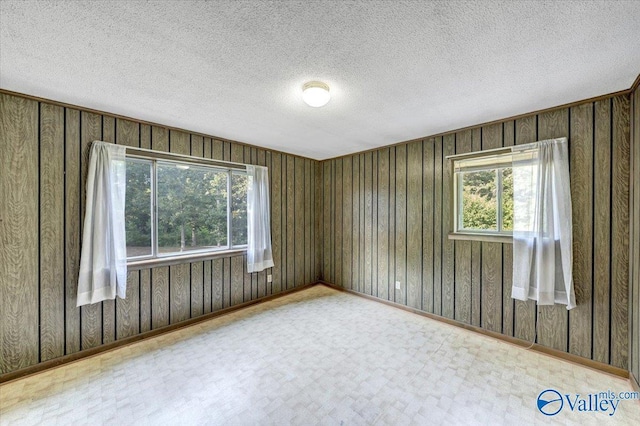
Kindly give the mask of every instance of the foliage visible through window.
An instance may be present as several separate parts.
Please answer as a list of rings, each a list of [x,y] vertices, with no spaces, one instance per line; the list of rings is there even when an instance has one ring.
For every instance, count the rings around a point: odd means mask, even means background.
[[[247,178],[245,173],[207,166],[156,160],[127,158],[127,189],[125,210],[127,239],[127,257],[134,258],[158,257],[227,249],[247,244],[246,202]]]
[[[504,154],[466,159],[454,160],[456,199],[456,232],[464,232],[502,234],[510,234],[513,229],[513,170],[511,166],[511,154]]]

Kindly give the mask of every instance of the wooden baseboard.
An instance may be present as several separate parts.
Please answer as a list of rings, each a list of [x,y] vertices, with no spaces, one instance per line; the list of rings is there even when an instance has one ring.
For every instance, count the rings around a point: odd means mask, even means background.
[[[145,332],[107,344],[77,352],[37,364],[18,370],[6,373],[0,375],[0,384],[5,383],[50,370],[56,368],[126,346],[133,344],[137,342],[168,333],[205,321],[228,314],[248,307],[266,302],[309,288],[318,283],[311,283],[303,286],[283,291],[283,292],[258,299],[246,302],[214,312],[156,329]]]
[[[636,378],[631,372],[629,375],[629,379],[631,383],[631,384],[635,391],[640,392],[640,381],[639,383],[640,378]]]
[[[606,373],[633,381],[632,376],[627,370],[582,357],[537,344],[531,346],[531,342],[499,333],[491,331],[475,326],[426,312],[393,302],[344,288],[328,282],[320,280],[320,283],[334,289],[356,295],[371,300],[391,306],[410,312],[451,325],[491,337],[520,347],[527,348],[534,351]]]

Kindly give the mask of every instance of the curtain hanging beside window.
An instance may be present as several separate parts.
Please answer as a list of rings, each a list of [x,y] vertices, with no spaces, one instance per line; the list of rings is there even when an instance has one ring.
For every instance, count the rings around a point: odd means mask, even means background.
[[[514,204],[513,257],[513,277],[512,298],[525,301],[529,299],[536,300],[539,305],[552,305],[556,303],[567,305],[567,310],[576,307],[572,275],[572,213],[567,138],[560,138],[513,147],[513,182]]]
[[[248,272],[259,272],[267,268],[274,266],[271,243],[270,226],[270,210],[268,174],[268,170],[266,167],[251,165],[247,165],[248,186],[247,193],[247,225],[248,237],[247,260],[247,268]]]
[[[126,257],[125,216],[126,172],[125,154],[126,147],[99,141],[93,141],[91,149],[90,160],[86,188],[86,211],[84,221],[81,258],[77,298],[77,306],[94,303],[116,297],[125,298],[127,270]]]

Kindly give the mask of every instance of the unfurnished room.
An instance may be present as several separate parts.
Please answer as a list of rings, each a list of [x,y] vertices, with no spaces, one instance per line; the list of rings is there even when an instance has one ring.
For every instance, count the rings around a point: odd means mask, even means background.
[[[640,425],[640,0],[515,1],[251,0],[0,0],[0,425],[512,425],[517,424]]]

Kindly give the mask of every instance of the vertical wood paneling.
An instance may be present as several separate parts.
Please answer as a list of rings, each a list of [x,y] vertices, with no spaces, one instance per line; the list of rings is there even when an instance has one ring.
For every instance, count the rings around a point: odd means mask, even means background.
[[[294,284],[296,288],[305,284],[304,270],[305,264],[305,239],[304,226],[305,222],[304,199],[305,182],[304,173],[304,159],[298,157],[294,157],[294,162],[295,166],[293,183],[295,200],[293,204],[294,206],[294,238],[295,280]]]
[[[152,329],[157,329],[169,324],[170,300],[169,273],[169,267],[158,267],[151,270],[151,288],[152,294],[151,298],[152,302]]]
[[[377,289],[379,298],[388,300],[389,294],[389,270],[388,266],[389,248],[389,148],[379,150],[378,157],[378,173],[377,208],[378,212],[377,231]],[[345,181],[345,194],[347,193],[350,182]],[[346,158],[344,163],[350,163],[350,159]]]
[[[243,285],[244,281],[243,262],[243,256],[235,256],[230,259],[231,260],[230,265],[231,269],[230,271],[231,289],[230,287],[231,295],[231,306],[239,304],[243,302],[244,294],[244,290]]]
[[[312,213],[314,208],[313,203],[312,189],[314,185],[314,162],[309,159],[305,159],[305,188],[304,192],[305,196],[305,206],[304,210],[305,214],[305,224],[304,228],[305,232],[305,283],[315,282],[315,279],[313,275],[313,266],[314,260],[312,255],[313,239],[312,231],[313,227],[313,220]]]
[[[64,108],[42,103],[40,113],[40,305],[40,361],[44,361],[64,355],[65,348],[64,323],[64,285],[64,249],[64,185],[59,184],[64,181]]]
[[[482,326],[490,331],[502,332],[502,297],[503,293],[502,284],[502,243],[482,242],[482,259],[481,268],[482,290]],[[482,150],[498,148],[502,146],[502,123],[482,127]]]
[[[247,267],[247,258],[246,254],[241,257],[243,272],[243,302],[246,302],[252,300],[253,288],[253,279],[252,274],[249,273]],[[256,292],[257,294],[257,287]]]
[[[389,248],[388,265],[389,275],[388,300],[393,301],[395,300],[395,266],[396,217],[396,210],[395,206],[396,198],[396,147],[391,147],[389,150],[389,231]]]
[[[80,228],[80,241],[82,241],[82,232],[84,221],[85,211],[86,185],[91,143],[96,140],[105,140],[109,142],[115,142],[112,132],[110,132],[111,139],[107,140],[103,136],[103,118],[99,114],[81,112],[80,141],[80,166],[81,174],[80,197],[81,214],[79,226]],[[83,350],[98,346],[103,343],[103,330],[105,323],[103,315],[103,303],[94,303],[96,304],[85,305],[81,307],[81,334],[82,342],[81,347]],[[108,316],[106,321],[108,325],[114,327],[114,320]],[[115,329],[110,327],[110,332],[109,337],[113,336]],[[112,120],[107,123],[114,123]],[[74,291],[77,293],[77,287]],[[111,300],[111,304],[115,303]]]
[[[293,156],[269,153],[261,149],[87,111],[82,111],[2,94],[2,144],[3,151],[0,184],[3,201],[0,218],[2,248],[21,255],[19,263],[12,258],[2,264],[2,277],[12,281],[8,284],[2,281],[0,322],[2,349],[0,372],[4,373],[156,329],[235,304],[272,294],[273,286],[266,283],[267,274],[273,274],[279,291],[284,283],[292,287],[305,284],[317,277],[320,269],[316,263],[316,186],[318,162]],[[77,283],[90,147],[94,140],[208,158],[214,158],[265,165],[270,168],[271,186],[274,249],[280,243],[284,250],[274,250],[278,267],[252,274],[247,274],[245,256],[229,257],[128,272],[126,297],[76,308]],[[20,232],[20,238],[4,238],[17,228],[17,218],[20,223],[33,221]],[[15,300],[20,301],[20,316],[11,316]],[[10,222],[5,217],[11,209],[21,210]],[[15,241],[26,246],[17,251]],[[20,284],[14,292],[11,285]],[[12,201],[19,192],[19,201]]]
[[[629,97],[624,96],[528,116],[432,138],[341,158],[342,170],[336,171],[337,160],[322,161],[321,204],[323,223],[331,234],[322,246],[330,254],[337,245],[335,235],[342,220],[343,234],[341,239],[343,256],[343,275],[347,274],[354,290],[414,306],[426,311],[529,341],[536,339],[540,344],[618,366],[627,365],[629,339],[624,338],[628,328],[627,283],[623,278],[630,273],[628,257],[629,213],[634,208],[628,204],[630,170],[629,159]],[[542,306],[538,319],[535,301],[515,301],[511,298],[513,251],[510,243],[449,240],[447,234],[452,228],[452,174],[446,155],[523,144],[556,137],[569,137],[574,218],[574,277],[579,306],[568,313],[564,306]],[[322,269],[328,280],[338,264],[331,256]],[[416,275],[421,276],[417,290],[412,284]],[[338,188],[342,191],[340,207],[336,203]],[[395,280],[401,281],[401,291],[395,291]],[[420,259],[413,258],[415,253],[421,253]],[[415,298],[416,289],[419,293],[417,304]]]
[[[151,269],[140,270],[140,332],[150,331],[152,329],[151,306]]]
[[[592,250],[593,204],[593,104],[584,104],[570,109],[570,121],[569,150],[570,162],[573,233],[573,274],[574,288],[577,306],[569,312],[569,352],[587,358],[591,358],[592,338],[592,271],[593,255]]]
[[[366,209],[365,200],[366,196],[365,179],[366,166],[365,161],[365,154],[359,154],[359,162],[360,166],[358,175],[359,185],[358,201],[359,205],[359,224],[358,222],[360,239],[358,240],[359,246],[359,254],[357,266],[360,278],[359,282],[360,290],[366,294],[365,284],[366,286],[365,278],[365,246],[366,238],[365,227]]]
[[[203,262],[203,313],[208,313],[212,312],[213,295],[212,280],[212,260],[208,260]]]
[[[610,189],[611,183],[611,123],[611,100],[607,100],[595,102],[594,137],[594,208],[593,275],[593,359],[602,362],[608,363],[610,354],[610,267],[611,193]]]
[[[372,153],[372,216],[372,237],[371,239],[372,251],[371,255],[372,259],[372,295],[377,296],[378,294],[377,282],[378,278],[377,263],[376,264],[377,256],[377,239],[378,213],[377,209],[378,201],[377,202],[378,194],[378,183],[377,179],[378,175],[377,169],[378,165],[378,151]]]
[[[343,214],[342,210],[343,204],[343,172],[342,159],[336,159],[334,172],[335,176],[335,221],[333,237],[335,241],[334,244],[335,246],[333,254],[334,264],[334,283],[337,285],[344,286],[342,269],[342,265],[343,247],[342,249],[343,231],[342,224]]]
[[[272,174],[271,185],[272,189],[271,196],[272,247],[274,262],[272,288],[273,295],[279,293],[282,288],[282,274],[281,274],[283,258],[282,245],[282,211],[281,154],[275,152],[271,154],[271,168]]]
[[[502,254],[503,258],[502,265],[502,283],[503,289],[502,300],[503,298],[502,307],[503,311],[502,318],[502,333],[510,336],[514,336],[514,324],[515,306],[514,301],[511,297],[513,279],[512,275],[513,265],[513,244],[502,244]],[[515,125],[514,121],[508,121],[503,124],[503,147],[513,146],[515,142]]]
[[[1,349],[0,374],[31,365],[39,362],[38,295],[38,156],[38,102],[3,94],[0,95],[0,169],[2,176],[0,180],[0,252],[0,309],[2,316],[0,323],[0,341]]]
[[[434,313],[434,214],[435,210],[434,195],[434,175],[435,171],[434,154],[434,148],[435,140],[430,138],[423,143],[423,162],[424,166],[423,187],[423,220],[422,227],[423,249],[422,254],[423,276],[422,290],[423,290],[422,310],[430,313]]]
[[[364,283],[364,292],[369,295],[373,294],[372,275],[373,233],[372,225],[373,213],[373,198],[372,194],[373,178],[372,161],[371,152],[366,152],[362,158],[362,171],[364,187],[363,199],[364,213],[363,219],[364,245],[362,255],[362,263]]]
[[[222,290],[223,304],[223,308],[229,307],[232,305],[231,282],[231,277],[232,273],[231,266],[231,258],[223,258],[223,279]]]
[[[450,134],[443,137],[442,184],[442,235],[442,316],[449,318],[454,319],[455,297],[455,279],[454,275],[455,271],[454,266],[455,259],[454,242],[448,238],[448,234],[453,230],[452,221],[453,210],[452,185],[453,174],[451,161],[446,160],[446,156],[455,154],[455,134]]]
[[[434,304],[434,309],[433,313],[437,315],[442,315],[442,213],[443,188],[442,173],[443,153],[442,155],[443,143],[442,137],[435,138],[434,153],[434,246],[433,250],[434,256],[433,262],[434,274],[434,294],[433,298]]]
[[[295,168],[294,157],[287,154],[286,159],[287,166],[286,171],[286,189],[287,193],[286,200],[286,254],[286,289],[295,288],[295,189],[294,182]]]
[[[531,300],[526,301],[514,300],[514,336],[527,341],[533,341],[536,336],[536,302]],[[516,119],[515,126],[515,144],[518,145],[535,142],[537,139],[537,115]]]
[[[353,262],[352,247],[353,225],[353,203],[352,158],[348,157],[342,160],[343,172],[342,170],[343,182],[343,211],[342,230],[343,246],[342,256],[343,286],[349,289],[353,289]]]
[[[187,319],[189,319],[191,311],[191,269],[189,264],[178,264],[169,267],[170,305],[170,311],[169,316],[171,325]],[[185,155],[189,155],[191,151],[191,139],[189,134],[184,132],[171,129],[169,136],[169,144],[170,152]]]
[[[455,319],[464,323],[471,324],[471,308],[472,304],[471,279],[471,241],[458,240],[454,242],[455,250]],[[472,136],[471,129],[463,132],[456,134],[456,153],[459,154],[472,151]]]
[[[285,157],[287,163],[286,174],[286,183],[285,187],[287,191],[287,195],[286,199],[287,203],[286,208],[282,211],[286,211],[286,221],[285,225],[287,233],[287,256],[285,265],[287,270],[286,287],[283,288],[289,289],[295,287],[296,280],[295,277],[295,242],[296,238],[295,215],[295,193],[294,186],[295,166],[293,156],[287,154]]]
[[[169,267],[162,267],[151,269],[151,294],[152,318],[151,323],[152,329],[156,329],[165,326],[169,324],[170,287],[169,286]],[[152,149],[160,151],[169,151],[169,131],[164,128],[153,126],[151,130],[151,143]]]
[[[421,140],[408,145],[407,150],[407,305],[415,308],[420,309],[422,305],[422,211],[423,205],[422,192],[423,174],[422,176],[423,161],[423,144]]]
[[[121,339],[135,335],[140,332],[140,323],[139,308],[140,304],[139,295],[139,289],[140,271],[128,271],[127,278],[126,297],[123,299],[116,299],[115,303],[116,315],[116,322],[115,339]]]
[[[612,207],[611,218],[612,222],[611,235],[612,246],[611,295],[611,357],[611,364],[621,368],[628,369],[628,320],[629,304],[622,301],[628,300],[629,290],[629,185],[630,178],[629,113],[629,99],[625,96],[620,96],[612,99],[613,103],[612,144]]]
[[[569,136],[574,214],[574,277],[579,307],[567,314],[563,306],[541,308],[539,342],[637,372],[639,368],[637,339],[633,339],[639,307],[627,304],[629,293],[637,299],[638,289],[627,287],[637,270],[629,270],[629,257],[630,211],[629,196],[638,191],[628,183],[637,173],[629,158],[636,158],[637,135],[630,144],[629,124],[630,106],[627,95],[503,123],[320,163],[160,127],[31,101],[2,94],[2,115],[1,142],[27,138],[16,147],[3,145],[2,170],[16,171],[15,157],[29,184],[17,205],[35,204],[21,221],[32,219],[31,233],[37,243],[30,245],[19,262],[32,265],[13,274],[21,275],[20,295],[10,294],[12,284],[0,286],[2,356],[0,371],[6,372],[153,329],[308,282],[322,272],[343,286],[475,324],[531,341],[535,330],[535,303],[510,300],[510,245],[448,240],[450,214],[446,205],[450,199],[450,169],[444,157],[453,151],[474,150],[496,146],[526,143],[553,137]],[[246,274],[244,256],[129,272],[126,299],[75,308],[86,177],[90,143],[98,139],[128,145],[270,166],[272,210],[272,236],[276,267],[261,274]],[[21,310],[19,319],[7,315],[4,308],[25,295],[25,281],[31,309]],[[17,191],[13,177],[7,186],[4,172],[0,181],[4,201]],[[4,343],[19,323],[21,341],[6,349]],[[2,238],[7,234],[7,203],[0,207]],[[266,273],[273,273],[275,283],[266,285]],[[394,280],[402,282],[402,291],[395,294]],[[2,269],[0,280],[13,275]],[[0,256],[7,245],[3,238]],[[629,342],[629,318],[632,338]]]
[[[323,262],[323,275],[327,281],[331,280],[330,274],[331,266],[330,260],[332,255],[331,250],[331,208],[332,204],[331,195],[331,177],[332,163],[329,161],[323,163],[323,184],[322,188],[323,204],[323,250],[322,254]]]
[[[631,158],[630,213],[631,211],[630,224],[631,228],[630,273],[631,278],[630,301],[631,310],[630,315],[630,370],[636,383],[640,383],[640,90],[636,89],[631,96],[631,121],[630,125],[631,135],[631,144],[630,148]]]
[[[539,306],[538,331],[538,342],[544,345],[563,351],[567,351],[568,347],[568,338],[567,334],[568,326],[568,314],[565,306],[559,305],[552,306]],[[540,114],[538,118],[538,140],[544,140],[569,136],[568,128],[569,124],[569,114],[567,109],[563,109]]]
[[[212,158],[215,159],[219,160],[223,160],[223,142],[219,140],[213,139],[212,142]]]
[[[223,308],[223,275],[224,277],[223,264],[224,264],[223,259],[218,258],[212,260],[212,269],[211,273],[212,289],[212,312],[218,311]]]
[[[351,281],[353,290],[362,291],[359,272],[360,266],[359,258],[360,252],[360,242],[361,240],[359,231],[360,215],[360,205],[359,201],[360,195],[360,181],[359,177],[360,171],[360,156],[356,155],[352,157],[352,186],[353,190],[352,195],[352,216],[351,220],[352,230],[352,247],[351,264],[352,276]]]
[[[395,202],[396,218],[396,224],[395,245],[396,251],[395,274],[395,280],[400,282],[400,289],[395,289],[395,300],[397,303],[406,304],[407,284],[406,271],[407,265],[406,261],[407,245],[407,149],[406,145],[401,145],[396,147],[396,198]]]
[[[372,152],[366,152],[363,157],[364,193],[364,215],[363,219],[364,225],[364,237],[363,241],[364,245],[363,257],[364,273],[364,292],[369,295],[373,295],[372,277],[373,273],[372,250],[372,236],[373,231],[372,227],[373,211],[373,203],[372,185],[373,181],[372,172]]]
[[[115,339],[120,339],[132,336],[140,332],[140,277],[138,271],[128,273],[125,299],[117,299],[114,301],[115,317]],[[116,126],[115,143],[133,147],[138,147],[140,143],[139,124],[129,120],[117,119]]]
[[[315,260],[315,273],[318,279],[323,279],[322,262],[322,238],[323,210],[322,187],[323,180],[322,176],[323,170],[323,166],[321,162],[317,162],[315,167],[316,171],[316,176],[314,180],[315,184],[313,187],[314,192],[315,208],[313,209],[314,217],[314,225],[313,229],[315,237],[314,239],[313,253],[313,257]]]
[[[141,270],[140,273],[139,289],[140,307],[140,332],[151,331],[152,316],[151,307],[151,269]],[[142,124],[140,126],[140,148],[151,149],[151,135],[152,129],[150,125]]]
[[[64,301],[65,309],[65,337],[66,343],[65,354],[70,354],[81,350],[81,308],[76,307],[77,285],[79,272],[80,240],[80,189],[81,185],[80,166],[80,112],[76,110],[65,108],[65,177],[64,181],[65,201],[64,219],[65,223],[65,280],[64,289],[65,297]]]
[[[102,343],[105,344],[115,341],[116,335],[116,323],[115,300],[107,300],[102,302]],[[116,139],[116,119],[108,116],[102,116],[102,137],[104,141],[114,143]],[[89,150],[87,150],[86,163],[84,162],[85,158],[83,155],[83,171],[88,166]],[[86,182],[86,174],[82,173],[84,177],[83,182]]]
[[[191,270],[190,284],[191,290],[190,317],[196,317],[202,315],[204,312],[204,262],[195,262],[190,264]]]
[[[151,126],[147,124],[140,124],[140,147],[146,149],[151,149]]]
[[[190,266],[188,263],[169,266],[170,303],[170,314],[169,312],[170,323],[173,324],[186,320],[190,317]]]

